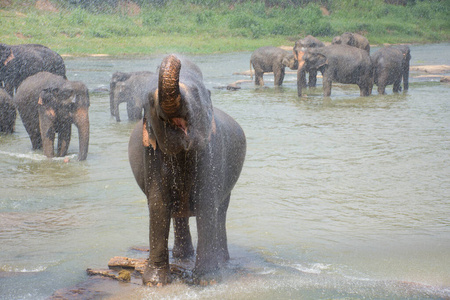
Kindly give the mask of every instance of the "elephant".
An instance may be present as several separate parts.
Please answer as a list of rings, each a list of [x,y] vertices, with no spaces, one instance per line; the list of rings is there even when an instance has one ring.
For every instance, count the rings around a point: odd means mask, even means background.
[[[16,113],[16,109],[13,102],[12,98],[4,89],[0,88],[0,132],[7,133],[13,133],[15,129]]]
[[[116,82],[114,88],[111,92],[113,104],[113,116],[115,116],[117,122],[120,122],[119,104],[123,102],[127,102],[127,114],[129,120],[138,120],[142,118],[142,112],[144,104],[148,97],[150,83],[156,75],[151,72],[140,72],[140,73],[131,75],[127,80]]]
[[[379,94],[384,94],[387,85],[393,84],[393,92],[397,93],[401,91],[401,83],[403,77],[403,85],[405,92],[409,87],[409,65],[411,57],[409,46],[405,45],[398,46],[390,46],[382,48],[375,52],[371,57],[374,70],[374,83],[377,85]]]
[[[172,255],[178,258],[188,257],[194,254],[189,226],[189,216],[196,216],[198,239],[193,277],[193,283],[205,282],[219,275],[218,271],[229,259],[226,230],[226,214],[230,199],[231,192],[241,172],[246,152],[246,139],[243,130],[235,120],[224,112],[212,106],[211,93],[204,85],[201,70],[187,59],[172,54],[164,58],[159,69],[159,73],[151,84],[151,91],[144,109],[144,119],[138,122],[130,136],[128,151],[131,168],[138,185],[147,196],[150,220],[149,233],[150,250],[148,263],[143,274],[143,285],[163,285],[170,282],[168,239],[171,218],[174,219],[175,240]]]
[[[151,74],[152,72],[145,71],[129,72],[124,72],[116,71],[112,76],[110,83],[110,111],[112,116],[116,118],[115,105],[114,106],[115,101],[114,96],[115,88],[118,82],[123,82],[127,80],[131,77],[135,75],[146,74]]]
[[[355,33],[346,32],[342,34],[342,35],[334,37],[332,41],[332,44],[338,44],[347,45],[359,48],[365,50],[370,56],[370,45],[368,39],[362,35]]]
[[[286,51],[277,47],[269,46],[259,48],[252,53],[250,61],[250,67],[251,77],[253,80],[252,69],[252,64],[255,71],[255,84],[260,86],[264,86],[263,74],[267,72],[274,72],[274,86],[281,86],[283,82],[285,74],[285,67],[289,67],[293,70],[297,69],[297,63],[295,60],[293,55]]]
[[[360,96],[368,96],[371,94],[373,85],[372,66],[371,59],[367,52],[358,48],[345,45],[331,45],[326,47],[311,49],[307,50],[299,63],[299,69],[305,68],[307,70],[313,68],[322,72],[323,76],[323,92],[324,96],[330,96],[332,83],[334,81],[347,84],[356,84],[360,87]],[[298,81],[298,96],[302,96],[302,86]]]
[[[64,62],[61,56],[52,50],[42,45],[36,44],[10,45],[0,44],[0,82],[3,82],[6,91],[13,97],[15,91],[26,78],[42,71],[46,71],[66,78],[66,70]]]
[[[322,42],[313,36],[309,35],[297,41],[296,41],[295,45],[293,49],[295,60],[298,62],[301,58],[306,50],[312,48],[317,48],[326,46]],[[306,72],[310,73],[309,74],[309,80],[308,87],[315,87],[317,82],[317,69],[304,70],[306,69],[300,70],[298,67],[297,72],[297,77],[301,79],[300,83],[302,87],[306,87]]]
[[[66,156],[71,137],[71,127],[72,123],[77,126],[79,135],[79,149],[78,160],[85,160],[87,156],[89,143],[89,119],[88,110],[90,104],[88,90],[84,83],[77,81],[69,81],[61,76],[46,72],[40,72],[25,79],[19,87],[16,94],[13,99],[26,130],[30,138],[33,149],[43,149],[44,155],[50,158],[54,157],[54,147],[55,133],[58,133],[58,143],[56,157]]]

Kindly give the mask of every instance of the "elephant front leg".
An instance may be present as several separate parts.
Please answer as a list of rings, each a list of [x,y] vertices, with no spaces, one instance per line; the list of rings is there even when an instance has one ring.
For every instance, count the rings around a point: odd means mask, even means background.
[[[255,70],[255,85],[262,86],[264,85],[263,76],[264,73],[258,70]]]
[[[226,226],[226,212],[229,201],[229,195],[217,209],[210,207],[212,209],[202,209],[203,211],[197,215],[197,219],[198,241],[195,267],[193,272],[195,281],[201,284],[216,281],[218,280],[220,275],[216,272],[229,260],[229,254],[227,245]]]
[[[168,205],[160,199],[154,199],[157,197],[153,197],[149,200],[150,222],[149,235],[150,249],[149,260],[142,277],[143,284],[151,286],[155,286],[164,285],[170,283],[170,274],[168,248],[168,240],[170,225],[170,211]]]
[[[274,71],[274,85],[277,86],[281,86],[284,80],[285,72],[285,70],[283,69],[278,70]]]

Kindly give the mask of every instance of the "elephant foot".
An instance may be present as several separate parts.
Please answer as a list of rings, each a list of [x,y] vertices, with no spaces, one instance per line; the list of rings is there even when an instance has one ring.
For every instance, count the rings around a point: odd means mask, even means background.
[[[170,271],[169,266],[161,267],[156,267],[147,265],[142,276],[142,280],[144,285],[151,286],[162,286],[170,283]]]
[[[196,285],[205,286],[214,285],[221,281],[222,279],[222,275],[219,269],[216,269],[213,271],[206,272],[195,269],[194,268],[193,274],[192,283]]]

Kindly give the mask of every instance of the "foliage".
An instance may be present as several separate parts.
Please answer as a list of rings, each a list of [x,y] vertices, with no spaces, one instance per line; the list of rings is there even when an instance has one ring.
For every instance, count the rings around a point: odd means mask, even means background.
[[[108,53],[112,54],[165,52],[170,51],[200,53],[252,50],[256,47],[266,45],[292,45],[295,40],[309,34],[316,36],[325,41],[330,41],[334,36],[347,31],[360,33],[368,37],[371,43],[430,42],[450,40],[449,1],[432,0],[428,1],[413,0],[399,1],[405,5],[387,4],[385,0],[325,0],[321,1],[307,0],[267,0],[263,1],[225,0],[134,0],[141,6],[137,14],[130,14],[117,8],[118,0],[101,1],[97,0],[52,0],[59,12],[50,12],[37,9],[31,0],[20,0],[0,10],[1,39],[3,43],[41,43],[66,52],[77,53]],[[324,15],[323,10],[325,5],[331,15]]]

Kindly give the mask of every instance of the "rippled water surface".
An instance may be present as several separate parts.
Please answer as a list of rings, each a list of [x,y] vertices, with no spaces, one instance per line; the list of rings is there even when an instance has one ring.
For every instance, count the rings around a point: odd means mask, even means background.
[[[347,298],[430,299],[450,298],[450,85],[439,83],[439,79],[418,77],[412,72],[409,93],[393,95],[391,85],[387,95],[360,98],[357,86],[333,84],[332,98],[323,99],[320,79],[318,89],[307,91],[308,97],[300,99],[296,96],[296,74],[287,74],[283,88],[273,88],[273,77],[265,75],[267,87],[256,89],[252,83],[241,83],[242,90],[232,91],[217,88],[247,77],[232,73],[248,70],[250,52],[190,57],[202,69],[207,87],[211,89],[213,104],[229,113],[241,124],[247,136],[248,150],[243,172],[232,194],[227,223],[232,273],[216,286],[194,287],[179,283],[158,289],[135,287],[125,297],[148,299],[312,299]],[[19,118],[16,124],[16,134],[0,137],[0,299],[40,299],[49,297],[58,289],[71,287],[87,280],[86,268],[105,268],[110,256],[133,256],[130,246],[147,245],[148,215],[145,197],[134,181],[127,159],[127,141],[134,123],[127,121],[125,105],[121,107],[123,121],[117,124],[109,112],[109,95],[104,92],[91,92],[91,141],[87,161],[77,162],[78,136],[74,127],[68,164],[61,159],[48,160],[38,151],[31,151],[31,143]],[[108,86],[114,71],[155,70],[163,56],[130,59],[93,57],[89,58],[66,58],[68,79],[84,81],[91,91]],[[450,64],[450,44],[411,46],[412,65]],[[123,298],[123,291],[117,290],[114,297]]]

